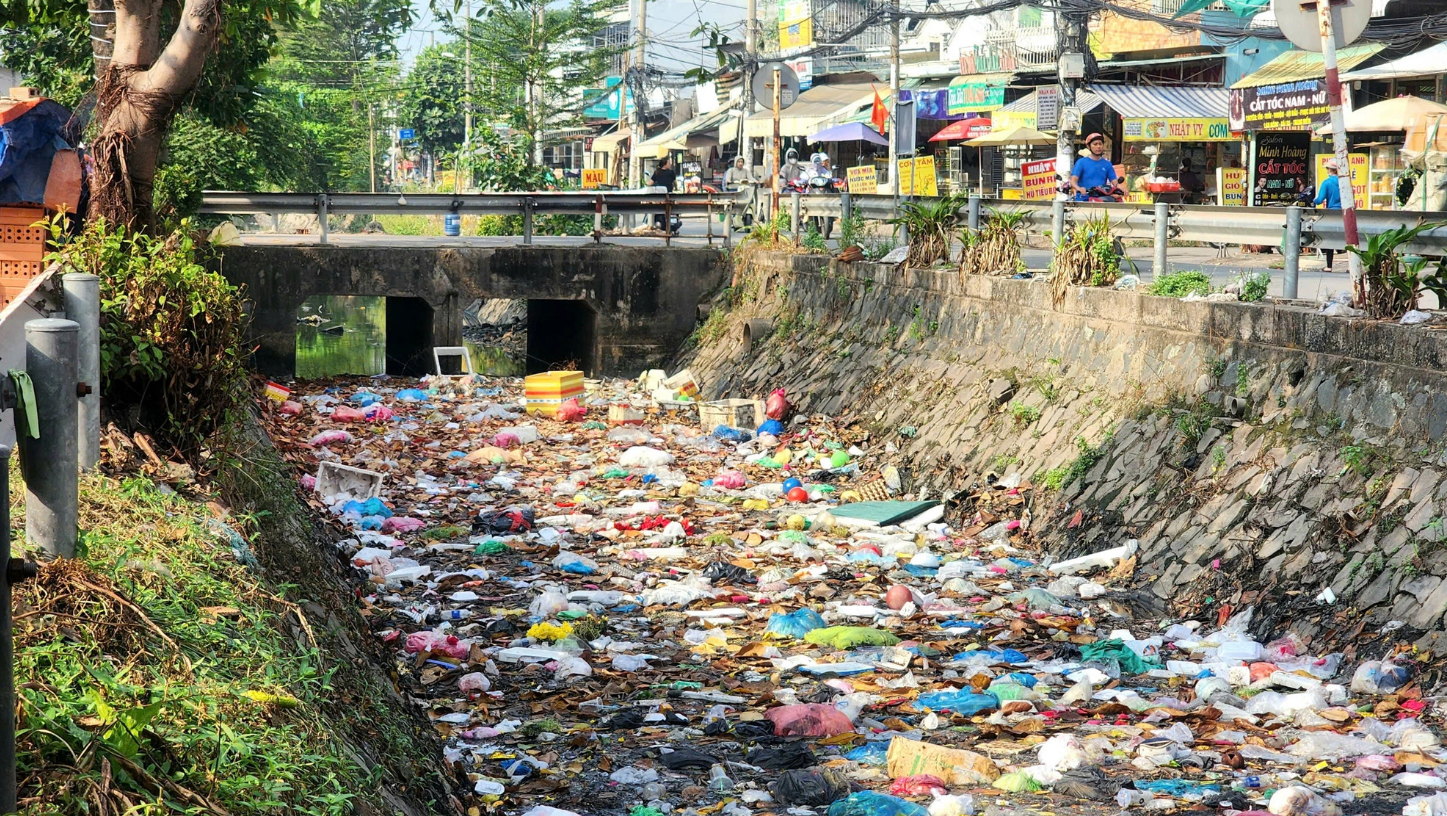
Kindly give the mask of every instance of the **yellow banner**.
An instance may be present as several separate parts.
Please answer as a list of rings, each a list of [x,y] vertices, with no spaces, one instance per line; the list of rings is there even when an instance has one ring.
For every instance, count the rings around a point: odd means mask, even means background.
[[[1123,140],[1128,141],[1155,141],[1159,142],[1180,141],[1234,141],[1228,121],[1223,117],[1218,119],[1178,118],[1124,118],[1123,123]]]
[[[1022,164],[1023,197],[1027,200],[1045,200],[1054,198],[1057,186],[1055,168],[1056,159],[1037,160]]]
[[[597,189],[600,185],[608,184],[608,170],[605,168],[590,168],[581,170],[581,180],[583,189]]]
[[[788,51],[792,49],[807,47],[813,45],[812,28],[812,22],[811,17],[796,21],[780,21],[779,27],[780,47],[781,51]]]
[[[996,110],[991,113],[991,132],[1002,132],[1011,128],[1019,126],[1036,128],[1037,116],[1036,111],[1010,111]]]
[[[1368,158],[1366,154],[1356,153],[1350,153],[1349,158],[1354,204],[1357,209],[1368,209]],[[1329,174],[1325,165],[1326,161],[1334,156],[1328,152],[1316,155],[1315,183],[1318,190]]]
[[[850,194],[875,194],[877,190],[877,179],[876,168],[872,165],[847,167],[847,186]]]
[[[1217,184],[1220,206],[1245,206],[1246,202],[1246,170],[1242,168],[1217,168]]]
[[[913,182],[914,161],[910,159],[899,159],[897,170],[897,194],[901,196],[914,195]]]
[[[925,197],[933,197],[938,196],[937,181],[937,175],[933,156],[921,156],[914,159],[913,179],[914,195]]]

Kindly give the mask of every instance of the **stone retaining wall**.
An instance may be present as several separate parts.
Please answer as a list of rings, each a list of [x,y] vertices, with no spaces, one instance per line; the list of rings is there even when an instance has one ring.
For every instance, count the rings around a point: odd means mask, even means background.
[[[1074,555],[1139,538],[1136,604],[1214,618],[1223,606],[1257,605],[1261,631],[1282,627],[1337,637],[1390,622],[1414,632],[1437,630],[1447,609],[1447,555],[1441,515],[1446,493],[1447,333],[1322,316],[1302,307],[1182,301],[1100,289],[1073,289],[1057,311],[1042,280],[1022,281],[830,261],[818,256],[755,253],[735,276],[731,307],[699,328],[700,346],[684,355],[711,397],[760,395],[782,385],[806,412],[860,415],[899,449],[916,487],[937,494],[980,487],[989,474],[1023,474],[1035,484],[1066,482],[1060,489],[1035,491],[1033,536],[1048,551]],[[739,337],[745,320],[770,320],[773,330],[746,355]],[[1314,600],[1331,587],[1335,603]]]

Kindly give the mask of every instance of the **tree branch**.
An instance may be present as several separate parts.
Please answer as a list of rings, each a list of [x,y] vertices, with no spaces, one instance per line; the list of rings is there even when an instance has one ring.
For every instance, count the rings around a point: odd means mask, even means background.
[[[113,3],[114,15],[114,38],[112,44],[112,65],[147,67],[155,60],[159,45],[159,30],[160,2],[156,0],[117,0]]]
[[[177,28],[153,66],[137,79],[147,90],[179,97],[192,90],[198,81],[206,60],[216,40],[220,19],[218,0],[186,0]]]

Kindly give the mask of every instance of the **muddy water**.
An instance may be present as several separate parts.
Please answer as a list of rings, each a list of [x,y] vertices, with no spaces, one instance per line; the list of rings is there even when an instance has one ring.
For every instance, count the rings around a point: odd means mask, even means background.
[[[320,317],[324,320],[318,325],[298,322],[296,338],[296,376],[302,380],[342,375],[370,375],[382,373],[386,370],[386,310],[384,297],[323,296],[309,299],[297,314],[299,319]],[[523,373],[524,362],[503,348],[466,341],[475,372],[493,375],[514,375]]]

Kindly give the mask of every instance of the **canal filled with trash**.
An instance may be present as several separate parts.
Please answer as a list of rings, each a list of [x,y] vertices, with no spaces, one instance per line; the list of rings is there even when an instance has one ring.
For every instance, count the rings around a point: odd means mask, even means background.
[[[589,380],[568,371],[530,377],[358,378],[303,381],[268,410],[273,437],[341,538],[339,545],[367,588],[358,599],[376,637],[392,647],[404,693],[424,705],[447,755],[467,776],[478,808],[531,816],[789,813],[793,816],[937,816],[1172,811],[1319,816],[1358,813],[1447,814],[1440,716],[1406,656],[1396,662],[1314,653],[1292,636],[1253,638],[1250,606],[1195,620],[1140,617],[1127,584],[1138,559],[1134,541],[1063,561],[1032,547],[1032,512],[1041,489],[1016,474],[982,486],[959,518],[930,496],[904,492],[895,446],[852,418],[796,414],[782,389],[762,399],[701,403],[692,373],[654,371],[633,380]],[[366,362],[372,331],[302,340],[317,354]]]
[[[296,338],[296,375],[306,379],[344,375],[376,375],[387,371],[385,297],[321,296],[308,299],[298,311]],[[526,309],[524,301],[494,301],[501,309],[477,304],[465,311],[463,338],[475,372],[502,376],[522,374],[525,369]]]

